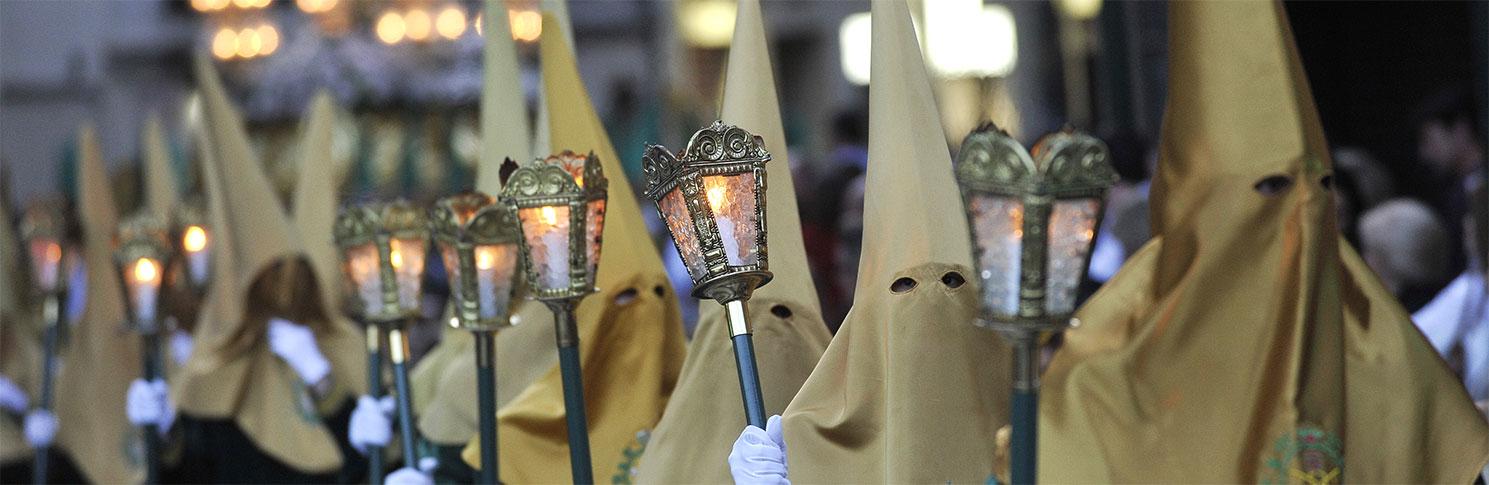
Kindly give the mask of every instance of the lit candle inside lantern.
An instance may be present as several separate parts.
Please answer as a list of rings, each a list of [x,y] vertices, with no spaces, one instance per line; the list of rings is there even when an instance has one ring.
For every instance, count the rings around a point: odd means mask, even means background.
[[[539,269],[540,283],[544,288],[560,288],[569,286],[569,206],[545,206],[544,207],[521,209],[520,218],[532,252],[533,262]]]
[[[348,272],[364,310],[370,312],[375,312],[382,307],[382,295],[379,264],[376,247],[371,243],[347,249],[346,259]]]
[[[206,282],[209,261],[207,251],[208,237],[204,227],[192,225],[187,227],[182,236],[182,247],[185,252],[185,257],[189,279],[194,283],[201,284]]]
[[[724,177],[705,177],[706,191],[706,196],[714,215],[715,220],[729,264],[739,265],[743,263],[739,246],[739,239],[736,233],[736,223],[727,211],[731,209],[730,205],[729,194],[725,186]]]
[[[421,241],[412,239],[395,239],[390,240],[390,263],[393,268],[398,281],[398,290],[399,308],[418,308],[421,291],[422,276],[424,271],[424,256],[425,246]]]
[[[487,246],[478,246],[474,250],[477,273],[477,292],[479,300],[478,312],[481,318],[492,318],[496,316],[497,300],[499,292],[494,285],[502,279],[510,279],[510,274],[502,275],[497,273],[501,267],[510,266],[505,259],[510,256],[504,254],[495,247]]]
[[[61,247],[56,241],[39,239],[31,242],[30,247],[32,258],[36,266],[32,269],[36,272],[35,277],[39,286],[48,290],[56,288],[59,280],[60,266],[62,255]]]
[[[133,296],[133,302],[138,319],[144,322],[149,322],[155,319],[159,289],[161,284],[161,275],[159,263],[149,258],[139,258],[132,266],[130,273],[132,280],[130,289]]]

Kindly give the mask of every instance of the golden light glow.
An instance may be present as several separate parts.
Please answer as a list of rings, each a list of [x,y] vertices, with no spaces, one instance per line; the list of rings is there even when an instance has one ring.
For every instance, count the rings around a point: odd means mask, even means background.
[[[475,252],[477,269],[482,271],[489,270],[495,265],[495,257],[492,253],[491,248],[481,247],[482,248],[477,248]]]
[[[230,3],[230,0],[190,0],[190,5],[192,9],[201,12],[207,12],[220,10],[227,7]]]
[[[183,236],[182,245],[184,250],[191,253],[200,252],[206,248],[208,240],[205,229],[200,226],[192,225],[185,230]]]
[[[431,20],[428,13],[421,9],[412,9],[403,16],[406,23],[406,34],[409,39],[416,41],[423,41],[429,38],[432,29]]]
[[[258,34],[257,30],[253,28],[245,28],[237,33],[237,38],[236,49],[238,57],[247,58],[251,58],[259,55],[263,46],[262,40]]]
[[[261,39],[262,44],[260,52],[260,55],[269,55],[276,51],[279,44],[279,34],[276,29],[271,25],[266,23],[258,27],[256,31],[257,37]]]
[[[542,19],[541,14],[536,11],[530,10],[519,10],[515,11],[509,11],[509,21],[513,39],[522,42],[533,42],[540,38],[542,31]]]
[[[465,32],[466,26],[466,14],[459,6],[451,5],[442,10],[435,19],[435,29],[444,38],[453,40],[458,38]]]
[[[727,193],[725,187],[721,185],[706,188],[706,195],[712,210],[716,213],[722,210],[722,208],[726,200]]]
[[[159,275],[159,270],[158,263],[151,259],[147,258],[141,258],[134,263],[133,276],[136,282],[147,283],[155,281]]]
[[[213,55],[220,59],[228,59],[234,56],[237,51],[237,32],[231,29],[225,28],[218,31],[213,38],[211,48]]]
[[[731,41],[737,12],[737,3],[726,0],[689,0],[678,4],[677,16],[683,38],[690,45],[703,48],[718,48],[727,47]]]
[[[483,14],[478,12],[473,21],[474,30],[478,36],[483,36]]]
[[[1096,17],[1100,12],[1103,4],[1102,0],[1055,0],[1054,3],[1058,11],[1075,20],[1090,20]]]
[[[387,11],[379,19],[375,28],[379,40],[386,44],[394,44],[401,41],[405,36],[407,28],[404,18],[399,13],[392,11]]]
[[[390,264],[395,270],[400,269],[403,263],[400,240],[394,239],[390,241]]]
[[[320,13],[329,11],[335,8],[339,0],[296,0],[297,7],[301,10],[308,13]]]
[[[558,222],[556,212],[553,207],[545,207],[547,206],[541,208],[541,217],[543,222],[547,225],[552,226],[557,225]]]

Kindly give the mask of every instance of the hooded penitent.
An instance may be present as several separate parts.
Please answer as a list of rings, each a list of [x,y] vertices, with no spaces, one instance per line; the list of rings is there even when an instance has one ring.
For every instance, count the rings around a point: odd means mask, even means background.
[[[0,173],[0,224],[0,266],[7,269],[0,272],[0,374],[11,380],[24,391],[30,399],[36,399],[40,386],[41,351],[37,307],[26,303],[29,285],[25,278],[27,272],[20,269],[25,262],[20,254],[21,243],[11,223],[9,180],[5,173]],[[32,455],[18,421],[0,417],[0,464],[29,459]]]
[[[418,424],[421,435],[432,442],[444,446],[463,445],[478,434],[478,406],[474,342],[467,331],[447,329],[439,345],[420,361],[413,373],[415,410],[420,413]],[[477,190],[493,196],[501,190],[499,168],[504,159],[523,160],[531,153],[528,143],[529,134],[515,49],[506,22],[487,22],[486,27],[492,35],[485,36],[485,54],[484,87],[482,93],[482,150],[478,172]],[[553,347],[555,339],[551,313],[542,303],[534,301],[514,301],[513,326],[501,330],[496,337],[497,406],[503,406],[558,363]],[[505,0],[486,0],[487,19],[504,19]]]
[[[123,288],[113,260],[113,235],[117,222],[116,208],[93,128],[85,125],[79,136],[78,200],[76,205],[83,241],[83,262],[86,266],[86,302],[77,327],[73,329],[57,378],[55,410],[60,425],[57,441],[70,455],[90,481],[101,483],[135,482],[143,478],[144,450],[138,431],[126,420],[124,402],[130,382],[141,375],[141,341],[127,326]]]
[[[762,137],[771,156],[766,198],[768,247],[773,281],[755,291],[747,307],[758,357],[766,415],[781,414],[811,372],[831,338],[823,321],[807,263],[765,34],[758,0],[741,0],[739,5],[724,89],[721,119]],[[635,481],[639,483],[727,483],[732,481],[727,461],[732,444],[746,424],[725,313],[715,301],[700,301],[703,309],[678,386],[649,442]]]
[[[320,294],[321,314],[328,326],[325,332],[316,334],[318,344],[336,372],[337,383],[344,393],[363,393],[366,389],[365,341],[360,330],[342,313],[343,283],[339,253],[332,234],[340,197],[341,181],[337,178],[333,150],[333,139],[338,115],[335,104],[328,91],[320,91],[313,98],[302,123],[298,149],[299,174],[294,193],[292,212],[294,226],[304,245],[304,250],[314,274]],[[322,400],[322,411],[330,412],[343,403],[337,398]]]
[[[979,306],[971,265],[968,232],[950,159],[906,3],[896,0],[872,2],[873,29],[870,98],[870,136],[862,258],[853,307],[822,358],[784,414],[784,434],[790,478],[797,483],[981,483],[993,474],[994,434],[1007,421],[1011,352],[997,335],[972,325]]]
[[[164,132],[157,116],[152,115],[147,118],[141,135],[142,159],[145,165],[144,170],[145,202],[146,210],[162,221],[170,221],[179,197],[177,183],[171,165],[171,158]]]
[[[1330,156],[1281,2],[1174,2],[1170,10],[1170,89],[1152,208],[1155,238],[1077,313],[1082,326],[1067,332],[1065,345],[1046,372],[1040,430],[1040,480],[1051,482],[1220,482],[1469,483],[1489,456],[1489,432],[1466,395],[1400,307],[1337,233],[1329,188]]]
[[[636,198],[627,183],[611,183],[606,207],[602,254],[596,281],[599,291],[584,298],[577,311],[581,361],[594,472],[596,477],[628,476],[650,430],[655,426],[676,383],[686,349],[679,310],[659,255],[647,233]],[[560,372],[556,365],[498,412],[502,481],[514,483],[551,483],[571,481]],[[624,173],[579,78],[573,53],[561,35],[542,36],[540,52],[551,127],[551,151],[594,152],[608,175]],[[544,30],[558,33],[562,28],[551,16],[544,15]],[[474,464],[479,453],[475,442],[464,451],[466,460]]]
[[[360,337],[326,318],[314,270],[297,230],[286,216],[257,160],[252,156],[238,111],[232,106],[210,61],[203,57],[196,58],[196,77],[202,88],[204,125],[198,135],[212,231],[215,236],[212,255],[214,280],[196,329],[198,342],[174,392],[181,412],[203,418],[230,419],[265,455],[298,471],[313,473],[333,471],[343,464],[336,438],[322,422],[321,413],[300,377],[269,350],[267,334],[268,319],[278,317],[311,327],[321,351],[332,364],[332,388],[320,398],[321,408],[340,406],[351,393],[361,392],[366,380],[358,343],[344,349],[337,342],[360,342]]]

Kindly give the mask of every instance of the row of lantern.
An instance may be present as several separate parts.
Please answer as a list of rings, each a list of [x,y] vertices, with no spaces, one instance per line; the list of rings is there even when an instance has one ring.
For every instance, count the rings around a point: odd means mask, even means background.
[[[406,326],[420,319],[425,259],[433,242],[447,271],[455,317],[451,324],[475,333],[479,394],[483,483],[496,483],[494,332],[509,325],[512,298],[520,294],[543,302],[554,312],[574,482],[592,484],[574,308],[595,289],[605,218],[608,183],[597,157],[567,151],[520,165],[508,159],[500,168],[503,188],[497,197],[471,191],[444,198],[427,211],[401,201],[344,207],[333,228],[349,284],[345,311],[369,324],[370,373],[375,392],[382,374],[378,346],[386,330],[393,362],[405,461],[416,462],[407,366]],[[1038,380],[1037,341],[1039,333],[1058,331],[1071,324],[1076,292],[1088,264],[1107,190],[1116,178],[1100,140],[1069,131],[1047,135],[1030,151],[990,124],[968,135],[958,155],[954,174],[962,193],[981,293],[982,313],[974,323],[1000,332],[1015,344],[1013,480],[1032,481]],[[760,138],[741,128],[717,122],[693,135],[684,151],[676,155],[659,146],[648,146],[643,157],[647,198],[653,200],[694,283],[694,297],[713,299],[726,307],[748,423],[763,427],[765,420],[745,304],[754,290],[772,279],[767,263],[765,164],[772,158]],[[210,280],[210,238],[200,210],[188,203],[168,222],[149,215],[126,219],[116,234],[116,263],[126,285],[132,326],[146,337],[146,373],[158,372],[154,337],[160,329],[157,307],[164,279],[180,277],[198,298]],[[41,406],[49,407],[52,364],[66,286],[65,217],[60,204],[38,204],[28,208],[21,225],[36,287],[41,290],[48,331]],[[159,451],[151,445],[151,465]]]

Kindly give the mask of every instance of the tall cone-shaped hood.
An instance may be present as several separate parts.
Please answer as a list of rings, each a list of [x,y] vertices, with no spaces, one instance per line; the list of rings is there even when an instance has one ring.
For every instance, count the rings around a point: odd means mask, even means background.
[[[978,308],[977,291],[971,277],[969,239],[948,152],[906,3],[898,0],[879,0],[872,4],[873,32],[870,97],[870,133],[863,250],[854,305],[824,355],[783,416],[791,479],[805,483],[847,482],[870,483],[984,482],[993,472],[993,435],[1007,421],[1011,352],[995,334],[971,325]]]
[[[12,215],[8,172],[0,171],[0,213],[4,218],[0,226],[0,267],[8,269],[0,272],[0,373],[11,379],[30,396],[37,396],[40,388],[40,371],[42,356],[39,341],[37,316],[33,306],[27,304],[30,285],[25,278],[28,272],[21,269],[24,261],[19,252],[23,246],[10,222]],[[27,459],[31,452],[19,423],[12,420],[0,420],[0,463]]]
[[[647,435],[659,419],[677,381],[685,351],[680,312],[657,251],[647,233],[634,192],[626,183],[611,183],[608,192],[601,259],[596,280],[598,291],[586,297],[576,310],[594,471],[596,477],[614,477],[619,469],[628,475]],[[556,366],[499,411],[502,481],[517,483],[570,481],[560,375]],[[539,42],[550,127],[552,152],[595,153],[612,180],[623,181],[621,165],[580,81],[573,53],[563,35],[545,35]],[[547,32],[561,32],[555,17],[544,14],[543,29]],[[474,464],[478,459],[478,446],[473,442],[465,451],[465,459]]]
[[[759,359],[761,384],[767,415],[780,414],[813,369],[831,337],[824,322],[808,268],[767,41],[758,0],[740,0],[726,74],[721,120],[762,137],[771,156],[766,196],[768,248],[773,279],[769,284],[755,291],[747,306]],[[731,478],[727,461],[732,444],[745,424],[733,353],[723,307],[710,300],[702,301],[703,311],[676,390],[647,447],[636,482],[643,483],[727,483]]]
[[[1281,2],[1175,2],[1170,6],[1170,89],[1152,210],[1156,237],[1078,312],[1081,326],[1066,333],[1066,343],[1046,372],[1041,417],[1041,480],[1056,482],[1227,481],[1468,482],[1489,457],[1489,434],[1469,399],[1401,309],[1338,236],[1328,183],[1332,164]]]
[[[152,214],[164,221],[169,221],[179,199],[179,188],[172,165],[169,147],[158,116],[152,114],[147,118],[141,136],[141,143],[144,167],[145,205]]]
[[[477,189],[489,195],[499,194],[501,187],[499,168],[504,159],[523,160],[532,153],[515,48],[510,36],[508,23],[490,19],[507,19],[506,0],[486,0],[484,20],[491,34],[485,37],[485,85],[482,97],[482,150]],[[420,413],[418,425],[421,435],[440,446],[462,445],[478,434],[478,402],[475,384],[474,340],[464,331],[446,331],[439,345],[416,365],[414,376],[416,390],[426,387],[426,392],[415,393],[415,410]],[[503,406],[557,364],[556,354],[551,348],[555,338],[551,312],[538,301],[515,301],[514,325],[498,332],[496,354],[497,406]]]
[[[77,219],[82,232],[82,259],[87,272],[86,289],[86,303],[62,358],[65,363],[58,376],[55,407],[61,427],[56,441],[72,458],[90,481],[101,483],[135,482],[143,478],[143,440],[126,418],[122,404],[130,382],[141,375],[141,345],[137,335],[128,330],[123,288],[113,258],[113,234],[117,226],[117,210],[95,132],[90,124],[80,130],[78,142]],[[89,396],[114,396],[109,399],[94,399]]]
[[[293,469],[309,473],[324,473],[340,467],[343,460],[335,438],[319,418],[325,408],[341,405],[351,386],[356,386],[355,365],[347,369],[338,353],[339,327],[327,320],[313,269],[296,230],[279,202],[261,165],[251,152],[240,116],[228,97],[215,70],[206,56],[197,56],[195,70],[202,91],[203,125],[198,133],[204,185],[208,200],[209,226],[215,237],[212,249],[214,279],[196,329],[199,341],[173,391],[183,413],[209,418],[231,418],[262,452]],[[300,378],[269,350],[266,333],[269,318],[285,318],[313,328],[322,353],[332,362],[334,390],[319,399],[322,409],[317,409]]]

